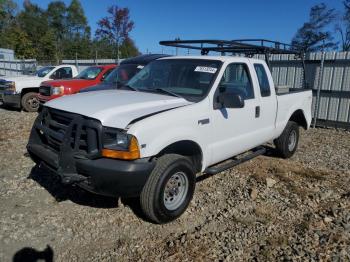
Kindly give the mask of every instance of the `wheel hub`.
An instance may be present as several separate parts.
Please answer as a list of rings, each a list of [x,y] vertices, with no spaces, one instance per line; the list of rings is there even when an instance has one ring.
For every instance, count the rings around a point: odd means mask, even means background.
[[[176,209],[182,204],[186,197],[188,190],[188,179],[185,173],[183,172],[177,172],[170,177],[165,186],[164,193],[164,197],[163,199],[165,207],[169,210],[174,210]]]
[[[30,107],[33,108],[33,109],[38,107],[39,103],[38,99],[34,97],[30,98],[27,102]]]
[[[296,145],[297,137],[296,131],[294,130],[293,129],[290,133],[288,140],[288,147],[289,151],[293,151]]]

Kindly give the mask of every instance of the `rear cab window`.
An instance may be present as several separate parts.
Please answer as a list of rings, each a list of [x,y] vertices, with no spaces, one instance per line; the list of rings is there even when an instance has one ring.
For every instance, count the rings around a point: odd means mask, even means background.
[[[257,76],[259,84],[260,92],[262,97],[267,97],[271,95],[271,89],[267,74],[265,68],[263,64],[255,63],[254,66]]]
[[[62,67],[58,69],[52,74],[52,77],[55,79],[61,79],[72,78],[72,71],[71,67]]]

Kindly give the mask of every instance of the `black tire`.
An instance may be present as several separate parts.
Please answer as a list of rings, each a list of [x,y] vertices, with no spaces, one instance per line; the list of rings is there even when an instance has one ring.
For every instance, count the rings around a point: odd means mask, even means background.
[[[144,187],[141,193],[140,200],[142,210],[148,219],[156,223],[161,224],[172,221],[179,217],[187,208],[193,196],[195,188],[195,173],[192,162],[189,158],[175,154],[168,154],[158,158],[156,165]],[[168,182],[175,177],[176,178],[177,174],[181,174],[181,176],[187,177],[188,186],[187,192],[182,195],[181,200],[176,204],[180,205],[176,209],[170,210],[166,207],[165,193],[165,189]]]
[[[40,102],[39,101],[37,97],[37,93],[35,92],[29,92],[25,94],[24,94],[21,99],[21,105],[24,110],[28,112],[34,112],[38,111]]]
[[[282,157],[283,158],[289,158],[293,156],[298,146],[299,136],[299,126],[296,122],[290,121],[289,121],[286,126],[282,134],[276,139],[274,141],[278,155]],[[295,140],[291,137],[295,135]],[[290,142],[293,141],[295,142]]]

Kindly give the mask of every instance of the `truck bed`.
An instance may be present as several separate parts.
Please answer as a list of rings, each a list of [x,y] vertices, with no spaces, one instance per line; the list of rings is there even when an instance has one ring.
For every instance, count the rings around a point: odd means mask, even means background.
[[[277,103],[278,108],[276,118],[276,129],[278,134],[282,133],[283,130],[286,125],[286,121],[290,118],[292,114],[298,110],[302,110],[306,118],[307,123],[307,127],[309,127],[311,123],[311,118],[312,118],[311,114],[312,94],[312,90],[308,89],[294,89],[287,93],[276,95]]]

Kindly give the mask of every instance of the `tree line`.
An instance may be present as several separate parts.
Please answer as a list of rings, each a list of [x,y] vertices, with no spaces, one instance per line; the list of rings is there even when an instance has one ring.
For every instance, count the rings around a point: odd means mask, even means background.
[[[114,5],[107,9],[107,15],[98,21],[96,31],[92,34],[86,16],[79,0],[72,0],[68,6],[61,0],[55,0],[50,2],[45,10],[29,0],[24,0],[23,7],[20,11],[14,0],[0,0],[0,47],[13,49],[17,58],[23,59],[28,58],[35,58],[40,61],[54,61],[58,62],[63,59],[82,58],[86,59],[97,58],[123,58],[138,55],[139,52],[134,42],[129,35],[134,27],[134,23],[131,19],[129,9]],[[323,3],[317,4],[311,8],[308,20],[296,32],[292,39],[291,44],[309,52],[311,51],[330,50],[350,51],[350,0],[342,0],[343,10],[336,10]]]
[[[63,2],[59,0],[50,2],[45,10],[29,0],[25,0],[21,11],[13,0],[0,0],[0,48],[6,48],[13,49],[17,58],[23,59],[30,58],[35,58],[40,61],[47,61],[58,62],[63,59],[68,59],[81,58],[86,59],[97,58],[123,58],[138,55],[139,52],[134,42],[129,35],[134,27],[134,23],[130,18],[129,9],[116,6],[109,7],[107,11],[107,16],[102,18],[98,23],[98,27],[93,36],[83,9],[79,0],[72,0],[68,6]]]

